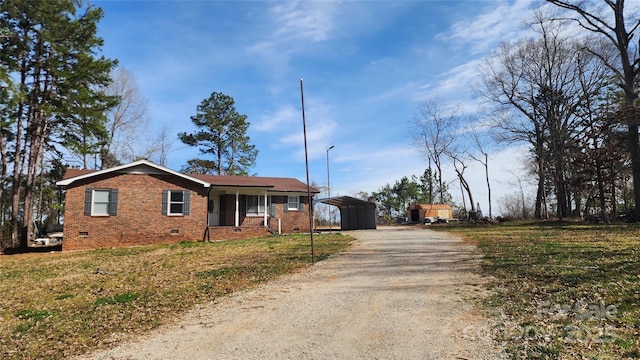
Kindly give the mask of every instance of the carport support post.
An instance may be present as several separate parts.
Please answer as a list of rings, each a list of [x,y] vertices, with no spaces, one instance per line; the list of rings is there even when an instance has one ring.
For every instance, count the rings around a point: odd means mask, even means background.
[[[327,183],[328,195],[329,201],[331,198],[330,177],[329,166],[329,151],[335,147],[334,145],[329,146],[326,151],[327,155]],[[330,204],[329,206],[329,228],[331,234],[332,232],[332,208]]]

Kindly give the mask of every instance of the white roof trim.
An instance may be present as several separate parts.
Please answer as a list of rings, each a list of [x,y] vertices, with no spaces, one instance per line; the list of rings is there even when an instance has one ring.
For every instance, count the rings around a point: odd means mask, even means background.
[[[162,172],[177,176],[182,178],[202,185],[209,188],[211,184],[207,182],[169,169],[146,160],[139,160],[131,163],[122,165],[81,175],[56,182],[56,186],[67,186],[76,181],[101,175],[120,171],[125,169],[143,165],[148,166]]]

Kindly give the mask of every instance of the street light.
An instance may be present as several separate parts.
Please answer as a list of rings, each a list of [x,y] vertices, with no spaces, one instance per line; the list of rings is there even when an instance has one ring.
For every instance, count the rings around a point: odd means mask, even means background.
[[[330,182],[329,161],[329,151],[335,147],[334,145],[329,146],[326,151],[327,157],[327,180],[328,198],[331,199]],[[330,204],[329,207],[329,228],[331,234],[332,232],[332,208]]]

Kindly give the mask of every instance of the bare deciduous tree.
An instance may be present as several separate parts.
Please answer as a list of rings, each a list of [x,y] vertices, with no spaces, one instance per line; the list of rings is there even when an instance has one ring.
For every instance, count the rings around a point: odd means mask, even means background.
[[[106,143],[101,152],[101,168],[107,168],[118,164],[113,161],[131,161],[142,156],[136,148],[142,141],[140,134],[143,134],[148,125],[147,108],[147,100],[140,92],[134,76],[131,72],[121,67],[112,72],[112,82],[104,91],[109,95],[119,97],[120,101],[118,105],[111,109],[108,114],[108,122],[107,126],[108,134],[108,138]]]
[[[477,217],[477,211],[470,186],[464,175],[464,173],[468,166],[465,159],[455,153],[449,153],[449,155],[453,161],[454,169],[458,178],[458,180],[463,191],[462,196],[464,205],[464,194],[466,193],[469,199],[471,208],[469,214],[469,218],[475,220]],[[466,211],[466,203],[464,206]]]
[[[581,27],[606,39],[617,48],[618,56],[614,58],[609,57],[598,49],[588,48],[591,53],[598,57],[616,76],[620,88],[624,91],[625,97],[624,117],[628,130],[629,151],[631,155],[633,182],[633,189],[635,204],[635,221],[640,220],[640,142],[638,136],[638,126],[635,102],[639,97],[637,83],[640,72],[640,47],[637,42],[631,42],[634,35],[638,38],[640,30],[640,20],[636,14],[632,16],[625,16],[625,0],[574,1],[548,0],[548,2],[573,12],[576,16],[576,20]]]
[[[459,118],[457,113],[458,109],[445,103],[443,99],[435,98],[430,98],[418,106],[419,113],[414,117],[413,126],[415,132],[414,141],[425,153],[430,160],[435,164],[439,185],[439,202],[442,203],[445,198],[445,188],[442,177],[444,156],[448,153],[454,153],[453,149],[458,135],[458,130]]]
[[[470,157],[474,160],[480,163],[483,167],[485,171],[485,178],[487,186],[488,194],[489,218],[492,218],[492,209],[491,186],[489,174],[489,155],[486,143],[482,138],[475,128],[472,131],[472,139],[473,147],[478,151],[480,156],[475,155],[473,152],[469,152]]]
[[[537,164],[538,186],[535,210],[536,217],[541,217],[547,179],[553,179],[555,195],[558,203],[557,215],[560,219],[570,215],[571,195],[569,187],[567,152],[568,146],[580,123],[577,113],[587,97],[593,96],[602,90],[605,72],[602,67],[587,66],[598,61],[586,49],[586,41],[570,39],[563,35],[562,24],[548,21],[546,15],[537,12],[532,28],[540,34],[540,38],[505,44],[481,66],[482,79],[478,90],[490,102],[496,105],[497,110],[513,116],[496,116],[493,125],[503,131],[507,140],[514,142],[524,141],[532,145]]]

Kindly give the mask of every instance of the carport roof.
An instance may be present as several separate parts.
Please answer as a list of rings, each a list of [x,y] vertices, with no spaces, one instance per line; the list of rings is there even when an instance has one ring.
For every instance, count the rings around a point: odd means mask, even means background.
[[[374,208],[376,207],[376,204],[372,202],[352,197],[348,196],[338,196],[340,197],[335,197],[320,199],[316,200],[316,202],[320,202],[326,204],[333,205],[339,207],[358,206],[362,206]]]

